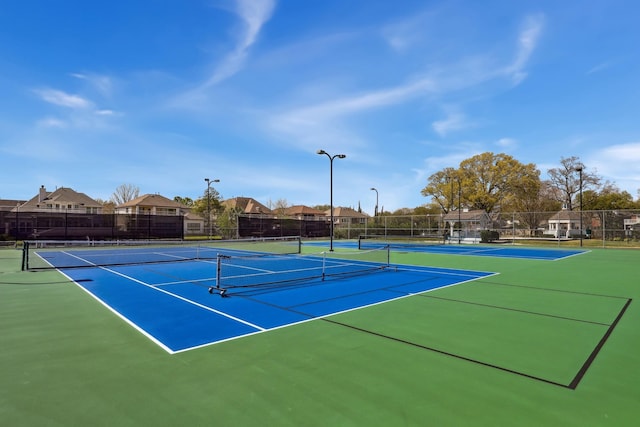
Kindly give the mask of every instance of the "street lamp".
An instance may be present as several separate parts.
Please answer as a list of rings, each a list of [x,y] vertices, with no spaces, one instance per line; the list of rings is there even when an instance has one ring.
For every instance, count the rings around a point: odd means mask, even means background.
[[[330,251],[333,251],[333,244],[334,226],[333,203],[333,161],[336,157],[342,159],[346,158],[346,155],[342,154],[337,154],[332,156],[324,150],[321,149],[316,152],[320,155],[325,155],[329,158],[330,162],[330,222]]]
[[[210,199],[210,188],[211,182],[217,183],[215,182],[220,182],[220,180],[218,179],[211,180],[208,178],[204,178],[205,182],[207,182],[207,215],[208,235],[208,239],[211,239],[212,230],[211,227],[211,220]]]
[[[580,246],[583,247],[583,217],[582,213],[583,209],[583,173],[582,175],[583,170],[583,166],[579,164],[575,169],[579,174],[579,192],[580,214]]]
[[[379,204],[378,203],[379,199],[378,195],[379,196],[378,190],[376,188],[372,187],[371,190],[376,192],[376,203],[375,207],[374,216],[378,216],[378,208]]]

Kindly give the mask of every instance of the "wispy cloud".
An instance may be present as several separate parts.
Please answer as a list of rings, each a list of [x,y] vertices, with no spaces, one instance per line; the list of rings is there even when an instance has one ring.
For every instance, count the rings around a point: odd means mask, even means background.
[[[360,145],[362,139],[343,122],[351,116],[380,108],[396,105],[437,90],[430,78],[420,80],[395,87],[361,93],[282,112],[268,117],[267,126],[270,130],[287,137],[291,137],[298,145],[301,141],[305,145],[317,144],[322,141],[331,141],[335,144],[350,145],[348,146]]]
[[[429,22],[433,16],[433,12],[425,12],[419,13],[404,20],[395,22],[382,28],[382,35],[389,46],[396,51],[403,52],[407,50],[420,41],[423,36],[425,29],[429,27]]]
[[[612,63],[608,61],[598,64],[595,66],[588,70],[586,74],[588,75],[600,72],[611,67]]]
[[[530,15],[526,18],[518,39],[518,49],[513,62],[502,71],[510,77],[515,85],[519,84],[527,77],[527,73],[525,67],[537,45],[543,29],[545,19],[543,14]]]
[[[498,140],[496,143],[499,147],[506,148],[514,148],[517,144],[517,140],[510,138],[505,137]]]
[[[102,95],[106,97],[110,97],[112,93],[113,87],[113,80],[111,77],[102,75],[95,74],[77,73],[71,73],[71,76],[77,78],[77,79],[86,81]]]
[[[431,124],[435,132],[444,137],[451,132],[463,129],[469,126],[469,124],[466,120],[465,115],[459,112],[453,112],[448,115],[446,119],[435,121]]]
[[[86,99],[80,96],[66,93],[62,91],[54,89],[38,89],[33,91],[42,98],[41,99],[48,103],[73,109],[87,109],[92,107],[93,103]]]
[[[236,0],[233,10],[243,23],[243,29],[237,38],[236,43],[233,49],[214,70],[212,75],[205,82],[204,87],[208,87],[216,84],[236,74],[243,66],[251,46],[255,43],[264,24],[271,18],[275,5],[275,0]]]

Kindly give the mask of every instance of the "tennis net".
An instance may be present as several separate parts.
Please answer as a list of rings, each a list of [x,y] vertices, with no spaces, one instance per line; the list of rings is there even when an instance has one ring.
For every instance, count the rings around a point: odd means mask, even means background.
[[[219,254],[296,254],[301,252],[301,240],[299,236],[286,237],[231,240],[192,241],[134,240],[92,241],[91,240],[75,241],[40,240],[24,242],[22,257],[22,270],[62,269],[159,263],[172,263],[197,260],[216,260]]]
[[[445,241],[443,235],[427,235],[405,236],[400,235],[396,236],[392,235],[360,235],[358,241],[358,248],[361,250],[366,250],[380,247],[389,246],[393,248],[402,248],[421,247],[431,245],[442,245]]]
[[[267,288],[293,286],[304,282],[323,281],[333,277],[344,277],[368,274],[387,269],[390,265],[390,256],[389,247],[383,247],[367,251],[349,252],[324,252],[316,254],[298,255],[293,256],[273,254],[240,256],[219,255],[217,259],[216,278],[216,286],[208,289],[210,293],[217,292],[224,296],[231,294],[253,292]]]

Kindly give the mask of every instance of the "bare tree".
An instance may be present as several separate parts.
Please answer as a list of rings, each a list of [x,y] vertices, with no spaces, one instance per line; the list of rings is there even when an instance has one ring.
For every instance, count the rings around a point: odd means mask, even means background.
[[[131,184],[123,184],[118,186],[115,191],[112,195],[111,200],[116,206],[123,204],[136,198],[139,196],[139,188]]]
[[[277,214],[282,215],[284,215],[284,211],[289,207],[288,203],[286,199],[278,199],[275,204],[273,210],[277,212]]]
[[[586,171],[587,169],[577,156],[573,156],[568,158],[561,158],[561,166],[557,168],[552,168],[547,171],[551,184],[558,192],[560,202],[566,205],[567,209],[573,210],[573,204],[574,196],[580,192],[580,175],[582,175],[582,190],[591,189],[596,190],[600,187],[601,179],[595,172],[591,173]],[[582,173],[578,172],[581,168]]]

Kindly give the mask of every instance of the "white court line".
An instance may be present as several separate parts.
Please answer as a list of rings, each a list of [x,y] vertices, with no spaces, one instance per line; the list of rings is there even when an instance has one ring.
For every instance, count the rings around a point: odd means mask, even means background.
[[[254,324],[226,313],[207,306],[181,296],[137,279],[109,268],[91,263],[94,266],[134,282],[163,293],[203,309],[220,315],[262,331],[266,330],[260,326]],[[70,254],[68,255],[76,257],[75,256],[76,255]],[[81,260],[86,261],[81,258],[75,257]]]

